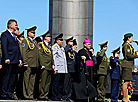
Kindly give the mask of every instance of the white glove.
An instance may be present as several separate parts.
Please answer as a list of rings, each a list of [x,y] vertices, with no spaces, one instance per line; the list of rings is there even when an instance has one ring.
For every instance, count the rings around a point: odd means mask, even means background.
[[[69,42],[71,43],[69,44],[73,46],[73,42]]]
[[[106,47],[102,48],[105,50],[106,50]]]
[[[86,58],[85,56],[81,56],[81,57],[84,61]]]
[[[41,69],[45,69],[45,66],[42,66]]]
[[[118,57],[118,55],[119,54],[115,53],[115,57]]]

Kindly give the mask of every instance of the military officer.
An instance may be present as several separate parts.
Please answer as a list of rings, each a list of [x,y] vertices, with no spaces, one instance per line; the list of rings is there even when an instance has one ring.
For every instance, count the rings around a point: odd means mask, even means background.
[[[67,69],[67,65],[65,51],[63,47],[62,48],[63,40],[63,34],[61,34],[56,37],[55,38],[55,43],[52,47],[53,52],[53,56],[55,64],[54,74],[53,78],[52,87],[52,95],[51,99],[54,100],[62,100],[63,92],[63,86],[65,75],[65,73],[68,73]]]
[[[26,68],[24,73],[23,88],[23,94],[26,99],[31,99],[35,98],[34,95],[34,88],[36,75],[36,71],[38,67],[39,63],[38,65],[38,49],[36,45],[36,41],[35,43],[33,39],[35,36],[35,31],[37,27],[35,26],[33,27],[32,27],[28,29],[26,29],[27,31],[27,38],[22,41],[22,55],[24,68]]]
[[[23,77],[24,67],[22,66],[21,65],[18,71],[18,79],[17,83],[16,92],[13,93],[15,93],[15,97],[19,97],[17,98],[23,99],[23,93],[22,95],[23,91]],[[23,55],[22,52],[22,42],[24,39],[24,31],[18,35],[17,36],[18,41],[19,45],[19,50],[20,48],[21,57]],[[16,95],[17,93],[17,96]]]
[[[105,52],[107,51],[107,43],[109,42],[104,42],[106,43],[99,44],[101,48],[101,50],[97,52],[96,58],[97,56],[97,74],[98,78],[97,91],[98,92],[97,101],[104,101],[106,92],[107,78],[107,57]]]
[[[119,59],[120,55],[120,47],[118,47],[118,48],[113,51],[112,50],[113,56],[110,57],[110,65],[112,69],[111,70],[111,102],[119,102],[117,101],[119,89],[120,77],[120,65],[121,67]]]
[[[41,71],[42,69],[41,76],[41,90],[40,99],[43,100],[49,100],[48,94],[49,96],[49,90],[51,83],[51,77],[52,69],[54,69],[54,62],[52,53],[51,49],[51,45],[49,44],[51,40],[50,31],[48,30],[47,32],[42,35],[43,39],[43,42],[38,43],[39,46],[40,64],[42,66]]]
[[[124,36],[124,43],[122,45],[122,52],[124,57],[122,65],[122,79],[124,80],[123,89],[122,87],[123,91],[123,100],[121,101],[126,102],[130,101],[128,97],[128,90],[127,88],[129,83],[132,79],[132,68],[134,68],[134,59],[138,58],[138,49],[135,53],[134,49],[130,43],[132,43],[133,39],[132,36],[134,35],[131,33],[126,33]]]
[[[22,56],[22,42],[24,39],[24,30],[21,34],[17,35],[18,40],[19,42],[19,46],[21,54]]]
[[[72,37],[68,39],[66,39],[66,44],[68,45],[65,46],[65,50],[67,62],[67,67],[68,73],[65,74],[64,90],[64,98],[63,99],[67,101],[72,100],[70,99],[71,97],[72,89],[73,79],[74,81],[75,67],[75,53],[74,53],[72,48],[73,46],[73,37]]]

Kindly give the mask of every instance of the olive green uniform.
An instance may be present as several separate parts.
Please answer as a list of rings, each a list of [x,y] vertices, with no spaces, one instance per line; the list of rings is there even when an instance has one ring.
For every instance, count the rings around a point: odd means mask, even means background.
[[[51,49],[51,47],[49,44],[48,46],[44,43],[46,42],[41,42],[37,45],[39,45],[39,49],[40,63],[41,66],[45,66],[45,69],[42,69],[41,78],[41,91],[40,98],[43,99],[48,99],[49,90],[51,82],[51,77],[52,69],[52,65],[54,65],[53,57]]]
[[[136,52],[135,52],[133,47],[127,42],[123,44],[122,51],[124,57],[123,61],[122,66],[123,75],[122,76],[123,80],[127,80],[128,81],[132,80],[132,70],[134,67],[134,59],[137,58],[138,58],[138,56],[136,54]]]
[[[34,93],[34,88],[36,76],[36,72],[39,64],[38,63],[38,47],[36,46],[36,42],[33,41],[29,38],[27,38],[23,40],[22,45],[22,52],[23,64],[25,65],[29,64],[28,65],[27,69],[25,66],[24,68],[26,68],[25,72],[24,72],[23,87],[23,93],[24,97],[30,99],[35,97],[33,97]]]
[[[98,67],[97,71],[98,79],[97,89],[98,93],[98,98],[97,96],[98,101],[103,101],[105,97],[106,92],[107,78],[107,57],[105,51],[107,51],[103,49],[103,50],[97,52],[97,56],[96,54],[97,59],[97,63]]]

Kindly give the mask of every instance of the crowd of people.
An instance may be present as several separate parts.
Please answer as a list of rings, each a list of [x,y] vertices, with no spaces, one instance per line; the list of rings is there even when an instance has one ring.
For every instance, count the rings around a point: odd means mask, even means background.
[[[7,30],[1,34],[0,63],[0,69],[1,77],[0,75],[1,87],[1,99],[14,99],[12,100],[22,99],[33,100],[60,101],[65,100],[63,101],[78,102],[84,102],[89,100],[91,102],[105,102],[106,89],[107,83],[107,71],[109,65],[111,67],[111,102],[117,102],[120,80],[124,80],[123,88],[123,97],[122,101],[126,102],[130,101],[128,97],[128,87],[127,89],[129,83],[132,79],[132,69],[134,66],[134,59],[138,57],[138,50],[135,52],[131,44],[133,40],[133,33],[128,33],[124,35],[124,42],[122,46],[122,52],[124,57],[122,65],[122,79],[121,79],[120,70],[121,64],[119,60],[120,54],[120,47],[112,51],[113,55],[109,60],[110,64],[108,65],[108,62],[106,54],[108,42],[100,44],[99,43],[100,49],[97,53],[95,57],[94,52],[94,48],[91,47],[91,40],[86,37],[83,41],[83,48],[77,51],[77,41],[72,37],[65,39],[66,43],[66,47],[63,47],[63,35],[62,33],[58,35],[54,38],[54,45],[51,45],[51,37],[49,29],[46,33],[39,36],[40,37],[35,37],[35,32],[37,28],[36,26],[26,29],[27,31],[27,38],[24,38],[24,30],[20,35],[18,25],[16,20],[10,19],[7,24]]]

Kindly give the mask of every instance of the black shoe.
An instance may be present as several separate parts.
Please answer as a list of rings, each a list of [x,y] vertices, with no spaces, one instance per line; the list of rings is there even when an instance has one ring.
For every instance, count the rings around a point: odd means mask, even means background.
[[[63,99],[61,98],[59,99],[57,100],[59,101],[63,101]]]
[[[18,100],[18,98],[11,96],[12,97],[8,97],[9,100]]]
[[[53,101],[60,101],[56,98],[54,99],[50,99]]]
[[[4,100],[7,100],[8,98],[8,96],[4,94],[5,95],[2,94],[0,98]]]
[[[46,99],[46,101],[51,101],[51,99]]]
[[[38,98],[38,100],[49,101],[50,101],[50,99],[44,98]]]
[[[7,100],[9,98],[7,97],[1,97],[2,100]]]
[[[75,102],[73,100],[69,98],[69,102]]]

